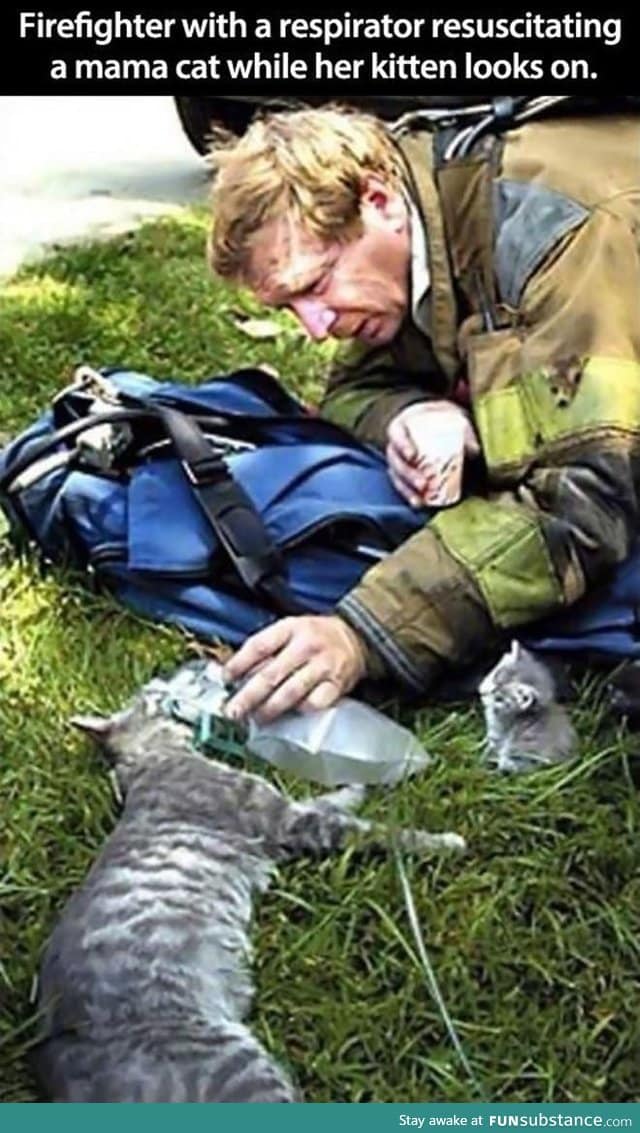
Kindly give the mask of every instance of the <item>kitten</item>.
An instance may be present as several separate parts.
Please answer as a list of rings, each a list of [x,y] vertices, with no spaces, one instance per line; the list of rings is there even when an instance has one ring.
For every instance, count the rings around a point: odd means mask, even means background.
[[[497,770],[509,772],[525,771],[563,761],[572,754],[577,739],[566,710],[555,700],[555,686],[550,671],[518,642],[513,640],[511,648],[481,682],[479,687],[486,723],[489,760],[497,765]]]
[[[308,854],[326,854],[341,848],[351,834],[380,847],[388,846],[388,830],[348,813],[363,799],[364,788],[348,787],[301,802],[292,802],[262,778],[202,757],[191,750],[191,730],[158,712],[158,699],[146,692],[130,708],[110,718],[90,717],[75,721],[104,745],[126,803],[122,816],[80,889],[71,897],[49,941],[41,966],[39,1001],[44,1034],[33,1053],[33,1067],[45,1094],[55,1102],[287,1102],[302,1100],[290,1080],[244,1024],[254,993],[248,964],[251,954],[248,932],[253,894],[265,890],[277,862]],[[457,834],[404,830],[397,835],[402,845],[420,851],[464,849],[464,841]]]

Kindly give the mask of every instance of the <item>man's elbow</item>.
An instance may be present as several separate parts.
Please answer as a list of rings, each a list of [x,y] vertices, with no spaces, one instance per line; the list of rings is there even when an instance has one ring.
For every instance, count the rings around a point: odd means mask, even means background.
[[[537,481],[538,489],[533,488],[538,500],[549,516],[549,532],[555,540],[568,541],[567,551],[578,558],[587,584],[598,581],[607,569],[626,559],[638,532],[638,499],[631,458],[627,452],[611,450],[590,454],[560,468],[540,470],[532,475],[532,484]]]

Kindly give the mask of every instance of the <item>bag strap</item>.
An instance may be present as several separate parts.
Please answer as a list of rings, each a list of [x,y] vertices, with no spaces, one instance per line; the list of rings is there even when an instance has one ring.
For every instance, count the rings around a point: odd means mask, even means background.
[[[490,111],[476,122],[457,131],[445,149],[443,156],[444,163],[454,159],[466,159],[472,152],[476,144],[489,133],[498,137],[511,128],[541,117],[600,115],[611,113],[637,114],[640,108],[639,96],[620,95],[602,98],[565,95],[530,97],[524,96],[499,96],[492,99]]]
[[[0,493],[7,495],[20,490],[19,478],[60,444],[75,440],[81,433],[100,425],[140,421],[150,417],[160,421],[171,440],[183,470],[196,499],[229,558],[237,574],[250,591],[264,596],[280,614],[299,614],[309,612],[297,600],[288,586],[282,557],[270,537],[260,516],[246,492],[234,479],[221,457],[214,451],[194,419],[176,410],[146,402],[143,408],[117,409],[89,416],[55,431],[10,463],[0,479]],[[215,416],[218,426],[226,423],[225,416]]]
[[[108,424],[128,423],[137,420],[141,420],[150,415],[146,410],[116,408],[76,420],[45,435],[29,446],[26,452],[19,453],[5,465],[4,471],[0,479],[0,494],[9,495],[14,491],[20,491],[24,485],[17,483],[24,474],[60,445],[73,441],[84,432],[91,430],[96,426]]]
[[[214,451],[199,427],[191,418],[175,410],[162,407],[158,411],[195,497],[229,557],[238,575],[251,591],[265,595],[280,612],[288,614],[302,613],[303,609],[291,593],[286,581],[284,563],[251,499],[233,477],[223,459]]]

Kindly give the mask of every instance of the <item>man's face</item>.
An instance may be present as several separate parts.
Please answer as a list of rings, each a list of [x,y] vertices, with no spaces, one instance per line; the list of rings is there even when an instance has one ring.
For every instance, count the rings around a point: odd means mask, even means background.
[[[312,338],[319,341],[331,336],[339,339],[354,338],[374,347],[386,343],[395,336],[406,313],[409,301],[410,233],[407,207],[403,196],[370,177],[363,185],[360,206],[362,233],[347,243],[324,242],[306,232],[301,223],[288,216],[268,223],[257,233],[252,246],[247,281],[259,299],[269,306],[286,307],[294,312]]]

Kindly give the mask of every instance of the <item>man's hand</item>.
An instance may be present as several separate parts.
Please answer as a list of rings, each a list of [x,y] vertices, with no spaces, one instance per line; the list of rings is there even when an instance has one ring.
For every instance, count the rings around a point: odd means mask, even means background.
[[[397,491],[413,506],[441,506],[457,502],[460,496],[464,457],[478,455],[480,448],[474,429],[466,412],[452,401],[438,400],[412,404],[396,416],[388,426],[386,455],[390,477]]]
[[[352,689],[365,674],[365,649],[357,633],[338,616],[304,616],[285,618],[251,636],[225,665],[225,677],[230,680],[247,678],[241,689],[227,702],[226,715],[232,719],[239,719],[249,714],[255,714],[257,719],[266,722],[293,708],[304,710],[327,708]]]

